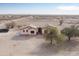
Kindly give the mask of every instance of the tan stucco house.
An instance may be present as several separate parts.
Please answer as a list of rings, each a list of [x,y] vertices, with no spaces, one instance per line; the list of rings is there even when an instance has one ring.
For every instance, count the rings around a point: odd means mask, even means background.
[[[22,35],[33,35],[44,34],[45,30],[46,30],[46,26],[36,26],[30,25],[28,26],[24,26],[19,29],[19,34]],[[54,27],[55,27],[55,26],[54,25]]]
[[[19,34],[24,35],[36,35],[38,30],[37,29],[35,26],[23,26],[25,27],[21,27],[19,31]]]

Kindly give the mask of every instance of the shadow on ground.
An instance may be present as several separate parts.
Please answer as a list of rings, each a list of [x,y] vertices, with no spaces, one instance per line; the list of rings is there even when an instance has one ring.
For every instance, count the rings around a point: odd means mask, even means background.
[[[42,42],[42,40],[43,39],[42,36],[37,35],[37,36],[14,36],[12,39],[12,40],[16,40],[17,41],[17,40],[29,40],[29,39],[31,40],[31,39],[34,39],[34,43],[36,43],[36,45],[34,45],[36,47],[32,51],[30,51],[30,55],[32,55],[32,56],[52,56],[53,55],[57,56],[57,55],[65,55],[66,57],[67,55],[73,55],[71,54],[72,52],[78,51],[79,49],[78,47],[79,47],[79,40],[78,39],[76,40],[76,39],[73,39],[73,40],[69,41],[68,40],[65,41],[65,40],[63,44],[59,45],[58,46],[52,45],[45,42]],[[33,43],[32,41],[29,41]],[[38,43],[36,43],[37,41]],[[30,45],[31,48],[31,45]],[[38,40],[38,41],[37,40]],[[40,43],[40,44],[39,43]],[[33,44],[32,45],[33,45]]]
[[[72,40],[70,41],[66,41],[61,45],[56,46],[45,43],[44,43],[37,47],[39,49],[34,51],[30,54],[32,55],[43,56],[47,56],[58,55],[62,55],[60,54],[62,50],[63,52],[64,50],[64,54],[66,51],[70,53],[75,50],[73,49],[77,46],[79,46],[79,41]],[[79,50],[79,49],[78,48],[78,50]],[[66,54],[65,53],[65,55],[66,55]],[[68,54],[67,53],[67,55],[68,55]]]

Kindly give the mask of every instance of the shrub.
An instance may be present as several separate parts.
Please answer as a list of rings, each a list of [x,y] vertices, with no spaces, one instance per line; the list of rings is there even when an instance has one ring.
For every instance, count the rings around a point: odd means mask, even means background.
[[[13,22],[7,23],[5,24],[8,29],[14,28],[15,24],[15,22],[11,21]]]
[[[72,39],[70,38],[74,36],[75,38],[75,36],[79,36],[79,32],[78,27],[77,27],[74,25],[73,25],[69,28],[64,28],[61,32],[68,37],[68,40]]]

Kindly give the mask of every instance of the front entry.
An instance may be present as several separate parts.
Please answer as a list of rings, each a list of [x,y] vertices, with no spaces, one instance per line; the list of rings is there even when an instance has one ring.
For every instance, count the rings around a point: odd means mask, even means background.
[[[38,34],[42,34],[42,28],[40,26],[38,29]]]

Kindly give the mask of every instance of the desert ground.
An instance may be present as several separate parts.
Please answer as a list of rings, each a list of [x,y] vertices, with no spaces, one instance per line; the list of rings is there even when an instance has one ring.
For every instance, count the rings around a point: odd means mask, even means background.
[[[16,31],[11,30],[7,33],[0,33],[0,55],[3,56],[53,56],[53,55],[57,56],[57,55],[61,56],[62,55],[66,56],[69,55],[67,56],[74,55],[79,55],[79,40],[77,37],[74,41],[74,37],[69,43],[69,41],[63,42],[65,43],[61,46],[57,46],[56,48],[53,44],[52,47],[50,44],[46,43],[44,39],[41,35],[33,36],[20,36],[16,34],[18,32]]]
[[[63,45],[55,47],[53,44],[52,46],[45,41],[42,35],[28,36],[24,36],[16,34],[18,33],[18,31],[14,29],[10,29],[10,31],[6,33],[0,33],[0,56],[54,56],[52,55],[56,56],[60,55],[59,56],[65,55],[63,56],[70,56],[74,55],[75,56],[79,55],[79,38],[77,37],[78,38],[73,38],[71,39],[73,40],[69,41],[66,40]],[[51,24],[59,27],[59,29],[66,27],[68,27],[73,24],[68,23],[70,24],[67,23],[65,23],[61,26],[58,26],[58,22],[56,19],[54,22],[49,20],[43,21],[41,21],[37,20],[39,21],[33,20],[31,20],[31,21],[27,19],[26,21],[26,18],[20,18],[22,19],[17,20],[19,19],[15,20],[17,19],[13,20],[16,21],[17,25],[18,23],[21,24],[23,23],[27,24],[25,23],[29,24],[30,23],[36,25],[38,24],[39,26],[39,24],[44,25],[45,23],[48,24],[50,23]],[[71,20],[65,20],[69,22]],[[79,20],[75,20],[77,23]],[[73,21],[74,23],[74,20]]]

